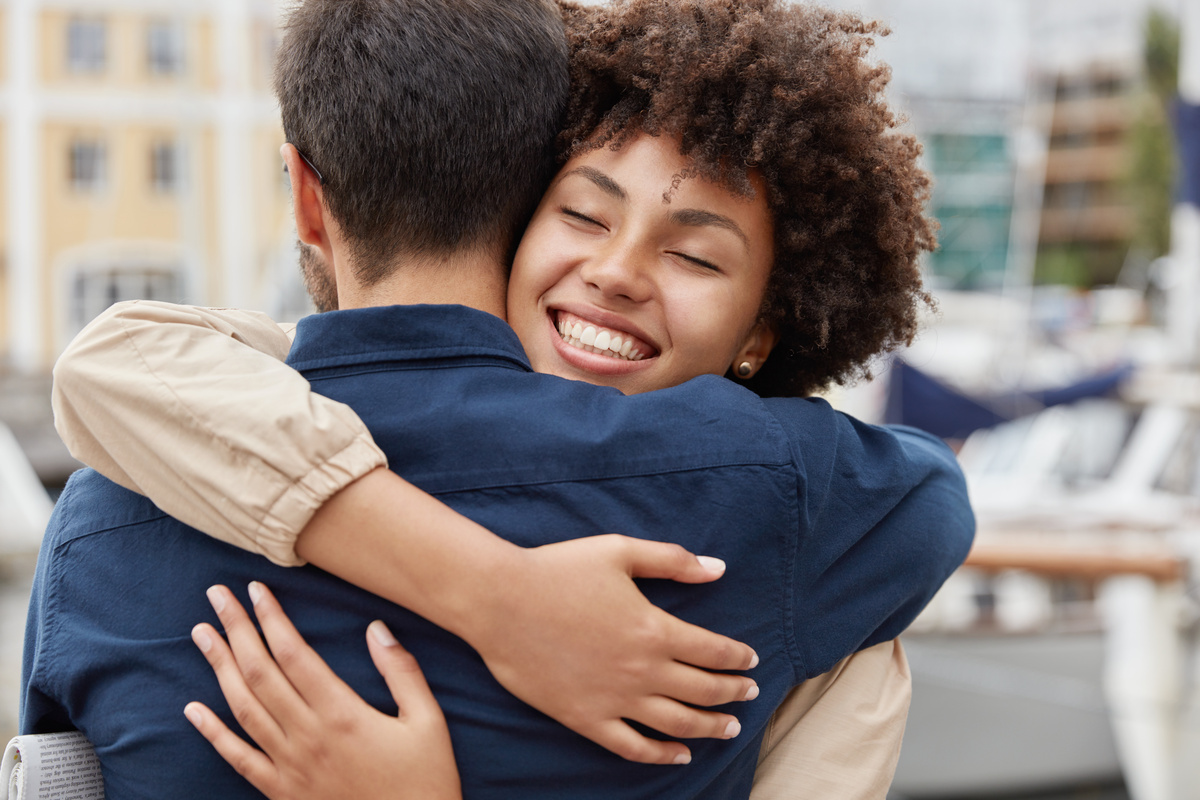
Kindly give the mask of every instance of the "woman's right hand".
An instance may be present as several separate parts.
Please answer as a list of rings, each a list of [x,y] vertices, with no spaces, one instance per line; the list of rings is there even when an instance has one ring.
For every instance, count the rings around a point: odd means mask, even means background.
[[[208,623],[195,626],[192,637],[212,666],[235,718],[262,750],[257,750],[231,731],[209,708],[195,701],[184,709],[188,718],[226,761],[270,800],[367,800],[375,798],[461,800],[459,778],[444,717],[416,662],[381,621],[372,622],[366,635],[371,656],[400,709],[397,717],[385,715],[367,704],[327,666],[295,629],[272,594],[260,583],[251,583],[250,591],[259,623],[271,649],[269,653],[241,605],[227,588],[214,585],[207,594],[229,638],[229,645]]]

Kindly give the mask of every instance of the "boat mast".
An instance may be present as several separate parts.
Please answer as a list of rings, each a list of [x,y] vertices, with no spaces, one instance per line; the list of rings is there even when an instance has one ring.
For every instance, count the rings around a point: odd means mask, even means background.
[[[1171,269],[1174,274],[1167,304],[1167,329],[1176,354],[1175,361],[1180,366],[1195,367],[1200,331],[1200,210],[1194,201],[1200,187],[1191,187],[1191,197],[1183,196],[1173,210],[1171,220]],[[1190,1],[1180,2],[1179,99],[1181,104],[1200,107],[1200,2]],[[1189,135],[1181,126],[1176,135]],[[1183,180],[1195,179],[1185,175]]]

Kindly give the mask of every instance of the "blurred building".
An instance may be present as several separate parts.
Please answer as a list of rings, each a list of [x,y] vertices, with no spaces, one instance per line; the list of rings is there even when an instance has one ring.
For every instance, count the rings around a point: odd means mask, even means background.
[[[1139,106],[1141,75],[1138,63],[1111,58],[1042,74],[1037,77],[1046,84],[1041,94],[1050,105],[1048,139],[1044,170],[1044,188],[1039,237],[1039,273],[1046,278],[1075,283],[1113,283],[1123,265],[1136,223],[1135,211],[1127,191],[1130,176],[1129,137]]]
[[[940,223],[939,249],[929,257],[929,267],[936,286],[945,288],[966,289],[997,288],[1004,282],[1014,198],[1015,153],[1012,139],[1021,119],[1025,87],[1024,76],[1029,47],[1029,5],[1025,2],[980,4],[949,0],[836,0],[831,4],[885,21],[893,33],[879,41],[878,56],[894,70],[889,93],[924,146],[925,165],[935,178],[930,210]]]
[[[893,33],[879,42],[878,56],[894,68],[890,94],[925,147],[926,165],[936,179],[930,208],[941,224],[940,249],[928,259],[935,284],[950,289],[985,289],[1025,282],[1033,276],[1035,263],[1049,278],[1112,281],[1123,263],[1135,219],[1123,192],[1129,166],[1124,142],[1135,117],[1145,16],[1152,6],[1176,12],[1177,0],[1023,0],[986,4],[947,0],[818,0],[886,22]]]
[[[277,34],[275,3],[267,0],[0,0],[0,39],[5,45],[0,71],[0,165],[0,310],[0,360],[20,372],[43,371],[82,326],[115,300],[137,298],[255,307],[285,316],[304,306],[297,277],[286,181],[277,152],[284,140],[270,88],[270,71]]]
[[[914,99],[910,115],[921,131],[926,166],[935,177],[931,211],[940,224],[938,249],[928,257],[930,269],[941,287],[959,289],[996,289],[1003,285],[1007,265],[1014,196],[1014,157],[1009,135],[1020,112],[1019,105],[1002,99]]]

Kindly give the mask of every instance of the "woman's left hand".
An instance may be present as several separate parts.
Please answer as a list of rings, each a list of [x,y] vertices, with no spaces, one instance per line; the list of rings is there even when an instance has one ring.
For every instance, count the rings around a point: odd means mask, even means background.
[[[400,709],[396,718],[372,708],[344,683],[300,636],[271,593],[259,583],[251,583],[250,592],[256,615],[271,649],[269,653],[241,605],[225,586],[213,586],[207,594],[225,629],[229,644],[207,623],[193,628],[193,639],[212,666],[236,720],[262,750],[256,749],[232,732],[208,707],[193,701],[184,710],[188,718],[226,761],[270,800],[408,798],[461,799],[459,779],[444,717],[416,662],[380,620],[370,624],[367,635],[369,651]]]

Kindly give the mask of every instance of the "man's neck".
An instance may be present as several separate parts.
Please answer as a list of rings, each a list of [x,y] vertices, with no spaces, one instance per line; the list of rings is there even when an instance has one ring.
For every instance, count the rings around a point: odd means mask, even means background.
[[[492,314],[505,320],[508,268],[499,258],[489,253],[472,252],[435,258],[403,258],[387,278],[370,286],[364,286],[355,281],[343,281],[339,275],[339,308],[346,309],[393,305],[432,304],[459,304]]]

